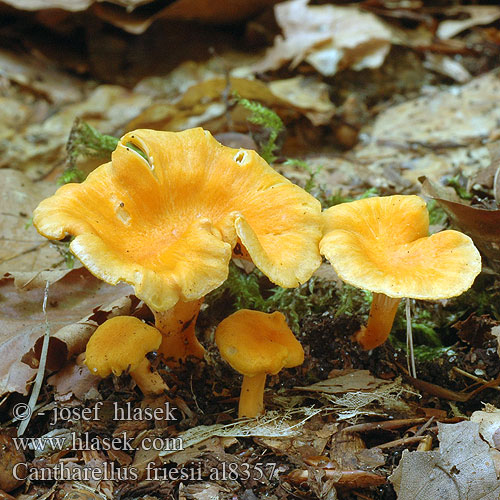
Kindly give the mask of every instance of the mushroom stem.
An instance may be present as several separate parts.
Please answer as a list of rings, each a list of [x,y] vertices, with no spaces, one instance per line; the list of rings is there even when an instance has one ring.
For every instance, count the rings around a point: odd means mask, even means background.
[[[254,376],[244,376],[240,396],[238,417],[256,417],[264,412],[264,404],[263,400],[266,377],[266,373],[262,373]]]
[[[169,389],[167,385],[162,378],[157,372],[152,370],[151,364],[147,358],[144,358],[134,370],[130,371],[130,375],[143,393],[153,395],[160,394]]]
[[[162,354],[166,360],[171,360],[170,365],[175,365],[191,356],[203,359],[205,350],[196,337],[195,332],[195,328],[196,320],[203,302],[203,298],[198,300],[186,302],[182,301],[178,301],[174,307],[164,312],[154,311],[155,321],[156,328],[161,332],[163,339],[158,352]]]
[[[362,327],[355,335],[355,340],[359,342],[365,350],[370,350],[384,343],[388,336],[391,330],[400,300],[400,298],[392,298],[382,293],[373,293],[372,304],[367,325]]]

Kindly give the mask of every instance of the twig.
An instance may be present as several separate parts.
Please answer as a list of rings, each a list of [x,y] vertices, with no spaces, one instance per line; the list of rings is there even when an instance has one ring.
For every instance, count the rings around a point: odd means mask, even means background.
[[[49,343],[50,333],[50,328],[48,320],[46,308],[48,299],[49,289],[49,282],[47,279],[44,294],[43,305],[42,307],[45,320],[45,332],[41,352],[39,366],[28,404],[28,409],[26,416],[19,426],[18,431],[18,436],[22,436],[26,429],[31,419],[42,385],[45,372],[46,361]]]
[[[478,377],[457,367],[453,367],[452,370],[459,374],[464,376],[476,382],[481,384],[485,384],[489,382],[485,380],[480,377]],[[491,388],[500,391],[500,387],[498,386],[491,386]]]
[[[419,442],[420,442],[425,439],[426,436],[412,436],[410,437],[402,438],[392,441],[375,446],[374,448],[386,449],[391,448],[408,445],[409,444],[413,444]]]
[[[425,424],[428,419],[424,417],[408,419],[401,419],[378,422],[372,422],[354,425],[343,429],[343,432],[349,433],[356,432],[364,432],[376,430],[391,430],[418,424]]]
[[[427,422],[415,433],[415,436],[419,436],[423,434],[431,424],[434,420],[434,416],[431,416]]]
[[[406,332],[407,352],[407,357],[408,371],[412,377],[417,378],[415,363],[414,352],[413,339],[412,330],[411,317],[410,298],[406,298],[406,316],[407,328]]]

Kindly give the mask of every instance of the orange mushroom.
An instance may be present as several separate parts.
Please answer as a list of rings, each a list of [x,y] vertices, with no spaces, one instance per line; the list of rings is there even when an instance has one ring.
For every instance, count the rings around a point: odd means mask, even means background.
[[[389,335],[400,300],[404,297],[428,300],[444,299],[459,295],[471,287],[474,280],[481,270],[481,258],[471,239],[462,233],[452,230],[447,230],[428,236],[429,219],[425,203],[419,196],[397,196],[373,197],[331,207],[324,212],[325,225],[324,236],[320,243],[320,251],[330,262],[341,279],[354,286],[374,292],[368,324],[356,334],[356,339],[366,350],[382,345]]]
[[[304,362],[304,352],[300,343],[295,337],[286,322],[284,315],[279,312],[268,314],[258,311],[242,309],[224,319],[218,326],[215,333],[215,340],[222,356],[233,368],[244,376],[239,403],[239,417],[254,417],[264,412],[263,398],[266,378],[267,374],[277,374],[284,367],[288,368],[298,366]]]
[[[126,316],[117,316],[106,321],[96,329],[87,344],[85,362],[91,372],[96,374],[103,378],[113,373],[118,376],[127,369],[131,376],[144,394],[160,394],[169,388],[159,374],[153,371],[145,354],[157,350],[162,340],[162,335],[157,329],[144,323],[136,317]]]
[[[176,133],[147,130],[136,130],[125,135],[119,142],[110,162],[99,167],[81,184],[68,184],[60,188],[55,195],[41,202],[34,212],[33,222],[38,231],[49,239],[61,239],[69,234],[75,236],[69,248],[94,275],[113,285],[122,280],[134,286],[135,292],[154,312],[156,325],[165,337],[159,351],[178,362],[190,355],[203,357],[203,349],[194,335],[194,326],[203,296],[225,282],[233,249],[238,242],[257,267],[275,283],[283,287],[294,287],[308,280],[321,261],[318,246],[321,235],[321,211],[319,202],[306,192],[277,173],[254,151],[221,146],[207,131],[198,128]],[[137,150],[143,151],[147,160]]]

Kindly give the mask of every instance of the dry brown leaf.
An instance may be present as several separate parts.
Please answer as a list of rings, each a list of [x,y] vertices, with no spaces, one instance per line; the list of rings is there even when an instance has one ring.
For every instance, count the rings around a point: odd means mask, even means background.
[[[291,106],[299,109],[304,112],[314,126],[324,125],[329,123],[336,109],[329,97],[329,88],[325,83],[317,81],[315,78],[307,78],[301,75],[293,78],[282,80],[276,80],[269,83],[269,88],[274,95]]]
[[[27,282],[34,276],[29,273],[36,273],[41,270],[51,267],[59,263],[59,267],[66,265],[62,256],[46,239],[40,236],[30,222],[31,215],[33,210],[41,200],[53,194],[56,187],[53,183],[43,182],[34,183],[22,172],[9,169],[4,169],[1,174],[2,180],[0,187],[0,276],[8,272],[16,275],[16,279]],[[29,274],[23,276],[15,274],[19,272],[26,272]]]
[[[358,70],[369,67],[373,68],[381,65],[390,48],[392,33],[386,25],[374,15],[354,7],[341,7],[330,5],[308,6],[308,0],[291,0],[278,4],[275,8],[275,17],[284,34],[276,38],[273,47],[268,50],[263,60],[253,66],[253,70],[257,72],[278,69],[289,61],[292,68],[305,60],[325,76],[332,76],[340,69],[348,67]]]
[[[447,9],[445,13],[449,16],[467,15],[467,18],[455,19],[446,20],[440,23],[436,33],[437,37],[443,39],[448,39],[474,26],[489,24],[500,18],[500,7],[493,5],[489,6],[485,5],[471,5],[469,6],[458,6]]]
[[[462,64],[456,60],[448,56],[441,54],[436,54],[429,52],[425,54],[424,68],[425,67],[440,74],[448,77],[460,83],[466,83],[473,77]]]
[[[486,404],[483,410],[473,412],[471,416],[471,421],[479,424],[479,432],[485,441],[487,441],[492,448],[500,449],[500,409],[497,408],[490,404]]]
[[[312,423],[306,423],[294,437],[255,437],[254,440],[258,443],[272,450],[281,455],[286,455],[298,464],[303,464],[303,458],[312,457],[323,455],[325,448],[330,440],[332,435],[337,431],[337,424],[327,424],[319,429]]]
[[[34,94],[43,96],[52,103],[59,105],[80,101],[83,97],[85,88],[85,84],[80,80],[71,76],[64,72],[60,71],[54,67],[47,61],[42,61],[28,55],[23,55],[10,52],[4,49],[0,49],[0,73],[3,78],[16,83],[30,90]]]
[[[48,384],[54,386],[55,394],[54,396],[56,400],[61,399],[65,399],[72,395],[81,400],[84,400],[87,393],[93,389],[97,389],[98,385],[102,378],[93,374],[84,363],[84,353],[75,360],[70,362],[60,370],[46,380]]]
[[[18,450],[13,439],[15,432],[13,429],[5,429],[0,431],[0,499],[2,494],[2,491],[9,492],[20,486],[24,481],[16,478],[16,476],[13,472],[14,467],[18,464],[25,463],[26,458],[22,450]],[[17,473],[17,477],[21,476]]]
[[[496,104],[500,96],[500,76],[493,72],[474,79],[462,86],[454,86],[444,90],[435,90],[424,96],[392,106],[380,113],[372,127],[361,131],[366,143],[356,148],[352,156],[352,160],[364,166],[365,172],[364,177],[372,177],[371,184],[380,187],[392,186],[397,188],[406,187],[415,184],[421,175],[438,181],[445,175],[455,175],[460,172],[467,177],[475,175],[479,169],[488,166],[491,160],[488,150],[484,143],[499,133],[500,109]]]
[[[64,147],[66,143],[75,118],[79,117],[103,133],[114,134],[121,133],[126,123],[139,114],[141,110],[150,104],[151,97],[131,92],[120,86],[103,85],[98,87],[83,101],[65,106],[43,122],[29,125],[22,134],[16,135],[8,142],[0,143],[0,165],[22,170],[32,178],[37,178],[53,170],[55,166],[63,163],[66,155]]]
[[[257,13],[268,5],[274,4],[278,0],[254,0],[250,2],[246,0],[233,0],[229,3],[225,0],[178,0],[152,13],[148,11],[143,12],[139,11],[133,12],[129,9],[125,10],[109,3],[94,2],[93,10],[98,16],[114,25],[134,34],[140,34],[146,31],[154,21],[161,19],[182,20],[192,20],[211,23],[230,23],[242,20]]]
[[[372,391],[390,383],[385,380],[377,378],[370,374],[369,370],[346,370],[335,376],[306,387],[295,387],[295,389],[311,392],[321,392],[325,394],[341,394],[354,391]]]
[[[500,210],[488,210],[467,205],[450,197],[448,191],[424,177],[420,179],[422,183],[422,191],[427,195],[436,200],[446,212],[455,226],[463,232],[471,237],[476,245],[487,258],[490,265],[496,269],[500,269]]]
[[[89,337],[98,325],[113,315],[129,314],[136,301],[130,286],[123,284],[113,286],[106,284],[94,277],[84,267],[70,271],[50,286],[47,316],[51,331],[51,339],[47,361],[47,367],[52,370],[57,369],[64,365],[69,357],[83,351]],[[44,287],[21,291],[15,286],[13,277],[4,277],[0,282],[0,293],[2,297],[2,316],[0,320],[0,358],[2,362],[0,369],[0,395],[11,392],[27,393],[27,383],[36,371],[37,361],[36,344],[39,355],[41,340],[45,330],[45,320],[42,308]],[[23,357],[31,366],[22,362]]]
[[[500,78],[498,74],[490,73],[474,79],[466,85],[453,87],[411,100],[389,108],[378,117],[373,129],[372,140],[388,143],[392,142],[403,147],[417,143],[425,145],[446,147],[446,144],[456,146],[488,138],[492,132],[498,129],[498,123],[500,119],[500,109],[492,104],[497,102],[500,96]]]
[[[32,114],[30,107],[23,103],[13,98],[4,97],[0,97],[0,109],[2,109],[2,113],[0,115],[0,141],[5,141],[9,139],[19,132],[19,131],[29,120]]]
[[[500,482],[497,478],[493,459],[488,444],[482,440],[479,434],[479,425],[474,422],[465,421],[457,424],[444,424],[438,423],[440,444],[439,451],[419,452],[409,452],[405,449],[400,463],[394,472],[389,478],[398,494],[398,500],[460,499],[467,500],[498,500],[500,493]]]

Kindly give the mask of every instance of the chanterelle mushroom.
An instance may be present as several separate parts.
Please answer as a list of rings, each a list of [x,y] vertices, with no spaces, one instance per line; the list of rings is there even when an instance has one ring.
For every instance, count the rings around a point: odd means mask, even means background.
[[[452,230],[447,230],[428,236],[429,220],[425,202],[417,196],[373,197],[331,207],[324,212],[325,223],[324,236],[320,244],[320,251],[330,262],[341,279],[354,286],[374,292],[368,324],[357,333],[356,338],[365,349],[371,349],[383,343],[389,335],[399,302],[404,297],[429,300],[445,299],[459,295],[469,288],[481,269],[481,258],[471,239],[462,233]]]
[[[117,316],[106,321],[95,330],[86,347],[86,358],[85,362],[90,371],[104,378],[112,373],[119,375],[128,369],[131,376],[144,394],[159,394],[169,388],[158,373],[153,371],[145,354],[158,349],[162,340],[162,335],[157,329],[144,323],[136,317],[128,316]]]
[[[33,222],[40,233],[50,239],[61,239],[69,234],[75,236],[69,248],[94,275],[113,285],[122,280],[134,286],[135,292],[155,313],[156,325],[165,336],[160,350],[165,356],[180,360],[191,354],[200,357],[204,351],[194,335],[194,323],[204,295],[218,287],[227,277],[232,251],[237,242],[242,245],[257,267],[275,283],[283,287],[295,287],[309,278],[321,262],[318,245],[321,235],[321,208],[317,200],[276,172],[254,151],[224,147],[206,131],[199,128],[176,133],[138,129],[123,136],[112,156],[112,161],[99,167],[81,184],[69,184],[60,188],[55,195],[41,202],[34,213]],[[146,159],[134,149],[144,151]],[[187,335],[177,336],[184,330]]]
[[[242,309],[224,319],[217,327],[215,335],[215,340],[222,356],[233,368],[244,376],[239,403],[239,417],[254,417],[262,413],[264,409],[263,398],[266,378],[267,374],[277,374],[284,367],[288,368],[298,366],[304,362],[304,353],[303,348],[290,329],[283,314],[279,312],[268,314],[258,311]]]

